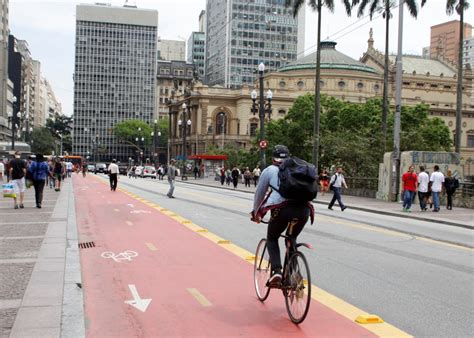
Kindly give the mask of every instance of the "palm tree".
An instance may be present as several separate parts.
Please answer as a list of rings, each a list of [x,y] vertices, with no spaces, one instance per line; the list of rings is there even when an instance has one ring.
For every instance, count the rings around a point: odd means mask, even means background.
[[[316,64],[315,96],[315,113],[313,117],[314,122],[313,129],[313,147],[312,151],[313,163],[318,171],[319,173],[319,159],[318,155],[319,149],[319,141],[320,137],[319,133],[320,115],[320,74],[321,52],[320,44],[321,40],[321,11],[323,7],[325,7],[332,12],[334,11],[334,0],[307,0],[311,8],[318,13],[317,28],[317,41]],[[285,7],[291,7],[293,12],[294,17],[296,17],[300,8],[305,4],[305,0],[285,0]],[[347,15],[350,16],[352,7],[350,0],[341,0],[345,7]]]
[[[381,12],[382,16],[385,20],[385,50],[384,75],[383,98],[382,125],[382,139],[384,151],[385,153],[386,149],[387,123],[387,118],[389,109],[388,90],[389,86],[388,82],[389,72],[388,70],[389,66],[389,21],[392,16],[391,9],[394,8],[395,4],[393,0],[352,0],[352,6],[359,6],[357,13],[357,17],[362,17],[367,7],[371,21],[375,12]],[[407,6],[411,15],[416,18],[418,13],[417,4],[417,0],[405,0],[404,2]],[[423,6],[426,0],[422,0],[422,6]]]
[[[458,15],[459,13],[460,19],[458,60],[457,87],[456,112],[456,120],[455,143],[455,151],[460,154],[461,136],[462,107],[462,92],[463,70],[463,62],[462,58],[463,52],[464,28],[464,11],[469,8],[469,4],[468,0],[447,0],[446,5],[446,14],[451,15],[455,10]]]

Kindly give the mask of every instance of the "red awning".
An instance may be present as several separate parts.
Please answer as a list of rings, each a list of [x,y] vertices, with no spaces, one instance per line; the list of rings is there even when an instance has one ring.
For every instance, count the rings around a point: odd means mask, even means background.
[[[188,156],[188,159],[194,160],[192,159],[214,160],[226,160],[228,159],[227,155],[218,155],[202,154],[199,154],[195,155]]]

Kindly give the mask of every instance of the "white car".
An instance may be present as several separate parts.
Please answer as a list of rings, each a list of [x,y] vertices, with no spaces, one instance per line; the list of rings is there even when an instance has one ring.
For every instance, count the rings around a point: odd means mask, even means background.
[[[150,177],[154,179],[156,179],[157,175],[156,170],[153,166],[144,166],[141,175],[141,177]]]

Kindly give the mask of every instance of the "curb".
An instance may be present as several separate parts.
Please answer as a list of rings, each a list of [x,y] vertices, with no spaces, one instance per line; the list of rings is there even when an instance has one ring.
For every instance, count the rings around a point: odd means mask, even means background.
[[[443,220],[433,219],[415,216],[402,214],[394,212],[383,210],[375,210],[370,208],[364,207],[354,206],[349,204],[345,204],[348,208],[361,211],[374,213],[378,214],[404,218],[436,223],[463,228],[467,229],[474,230],[474,226],[454,222],[447,220]],[[255,192],[239,189],[234,189],[229,187],[223,186],[217,186],[209,184],[195,183],[192,181],[184,180],[186,181],[175,181],[187,184],[210,187],[218,189],[223,189],[233,191],[237,191],[252,194]],[[313,203],[322,204],[327,204],[328,202],[313,200]]]

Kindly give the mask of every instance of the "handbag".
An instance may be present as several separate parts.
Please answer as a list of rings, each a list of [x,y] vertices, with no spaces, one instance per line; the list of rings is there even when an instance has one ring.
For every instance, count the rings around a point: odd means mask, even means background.
[[[3,195],[4,198],[16,198],[16,194],[14,191],[14,189],[13,184],[9,183],[2,185]]]

